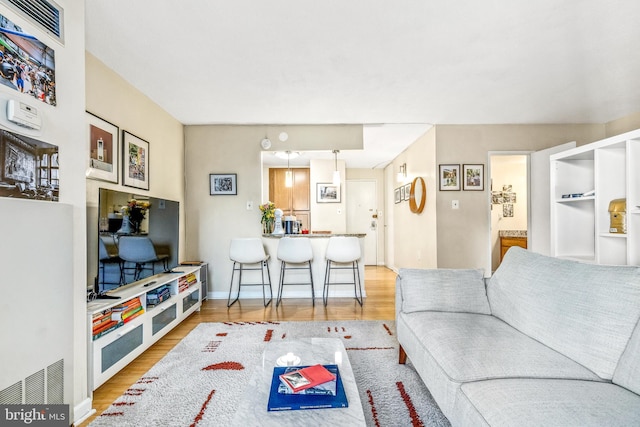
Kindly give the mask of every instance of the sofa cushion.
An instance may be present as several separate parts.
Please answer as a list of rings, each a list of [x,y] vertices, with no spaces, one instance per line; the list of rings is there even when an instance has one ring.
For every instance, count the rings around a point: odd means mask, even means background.
[[[476,426],[579,426],[640,426],[640,396],[613,384],[609,383],[574,380],[542,379],[500,379],[462,384],[458,392],[451,421],[453,425]]]
[[[490,312],[482,270],[472,269],[462,270],[440,269],[400,269],[397,281],[401,283],[402,311],[406,313],[431,310],[436,311],[462,312],[490,314]]]
[[[487,291],[492,314],[529,336],[558,351],[597,373],[602,378],[611,379],[619,359],[640,316],[640,268],[636,267],[587,264],[544,256],[513,246],[489,282]]]
[[[435,361],[451,380],[458,383],[505,377],[564,378],[599,380],[595,374],[574,361],[528,337],[493,316],[465,313],[429,312],[417,312],[401,316],[404,322],[422,345],[425,352],[429,352]]]
[[[639,321],[629,342],[621,357],[613,377],[613,382],[629,389],[640,395],[640,321]]]

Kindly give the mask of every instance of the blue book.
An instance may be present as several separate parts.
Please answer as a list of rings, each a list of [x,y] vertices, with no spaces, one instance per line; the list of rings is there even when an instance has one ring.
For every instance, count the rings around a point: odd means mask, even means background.
[[[336,375],[336,395],[318,394],[287,394],[279,393],[279,388],[281,384],[280,375],[291,369],[291,367],[275,367],[273,374],[269,398],[267,407],[268,411],[279,411],[328,408],[344,408],[348,407],[348,403],[337,365],[322,365]],[[303,366],[297,368],[303,368]]]

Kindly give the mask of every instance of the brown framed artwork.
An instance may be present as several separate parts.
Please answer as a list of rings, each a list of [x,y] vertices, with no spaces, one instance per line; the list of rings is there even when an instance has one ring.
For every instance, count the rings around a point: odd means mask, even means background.
[[[119,128],[115,125],[89,112],[86,113],[87,135],[87,141],[89,145],[89,155],[86,175],[88,178],[118,183],[119,161]]]
[[[461,189],[460,184],[460,164],[439,164],[439,191],[458,191]]]
[[[146,190],[149,190],[149,143],[146,141],[124,130],[122,142],[123,150],[122,160],[123,178],[123,185]]]

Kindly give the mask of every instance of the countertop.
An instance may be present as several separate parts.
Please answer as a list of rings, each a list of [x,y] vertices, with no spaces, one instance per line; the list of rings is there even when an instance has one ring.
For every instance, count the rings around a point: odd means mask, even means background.
[[[517,237],[526,238],[527,236],[527,230],[500,230],[499,233],[499,237],[514,237],[519,238]]]
[[[262,237],[268,238],[272,238],[293,237],[299,237],[320,238],[327,238],[335,236],[339,236],[354,237],[362,238],[367,235],[363,233],[312,233],[310,234],[295,234],[281,235],[263,234]]]

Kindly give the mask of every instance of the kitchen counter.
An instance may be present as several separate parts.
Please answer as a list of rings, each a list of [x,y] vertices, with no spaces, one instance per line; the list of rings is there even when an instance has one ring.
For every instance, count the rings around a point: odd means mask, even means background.
[[[325,234],[316,233],[312,234],[305,234],[285,235],[292,238],[309,237],[313,252],[312,270],[316,303],[322,304],[322,294],[324,282],[326,263],[325,254],[329,239],[333,236],[353,236],[359,239],[361,251],[361,256],[358,266],[362,288],[363,296],[366,297],[364,274],[364,240],[365,234],[351,234],[345,233]],[[277,259],[278,240],[284,236],[274,236],[270,234],[264,234],[262,239],[266,250],[270,257],[268,263],[271,276],[274,302],[278,291],[281,261]],[[283,288],[283,299],[292,298],[311,298],[310,285],[288,285]],[[332,305],[331,298],[336,297],[343,297],[354,298],[354,285],[331,285],[329,289],[329,299],[328,306]],[[309,282],[308,270],[287,270],[285,283],[302,283]],[[338,270],[332,272],[331,282],[353,282],[353,274],[351,270]]]
[[[522,237],[526,238],[527,236],[527,230],[499,230],[499,237]]]

